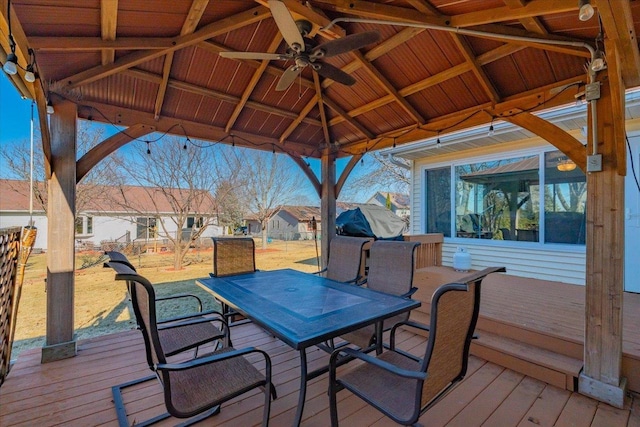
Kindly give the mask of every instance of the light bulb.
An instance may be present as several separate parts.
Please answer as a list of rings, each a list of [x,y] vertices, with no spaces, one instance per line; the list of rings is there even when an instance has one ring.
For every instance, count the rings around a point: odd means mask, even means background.
[[[53,114],[54,114],[55,111],[53,105],[52,106],[51,102],[48,102],[46,106],[46,113],[50,115]]]
[[[603,52],[599,50],[597,50],[594,55],[593,59],[590,65],[591,70],[595,72],[601,71],[602,70],[606,68],[606,64]]]
[[[590,3],[590,0],[579,0],[578,4],[579,6],[579,20],[584,22],[590,20],[594,15],[594,11],[593,7]]]
[[[27,67],[27,70],[24,77],[26,81],[31,83],[35,82],[36,77],[35,76],[34,72],[32,71],[32,67],[28,66],[30,67]]]
[[[13,53],[9,53],[6,58],[6,61],[3,67],[4,72],[9,75],[13,75],[17,74],[17,58],[15,54]]]
[[[491,137],[494,136],[495,133],[493,125],[491,124],[489,128],[488,135],[489,136]]]

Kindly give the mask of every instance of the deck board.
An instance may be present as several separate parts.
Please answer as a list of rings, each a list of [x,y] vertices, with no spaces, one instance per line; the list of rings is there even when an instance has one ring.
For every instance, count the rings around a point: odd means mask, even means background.
[[[77,357],[41,365],[37,348],[22,354],[0,390],[0,425],[5,426],[116,426],[117,422],[110,389],[112,385],[150,375],[144,356],[142,337],[139,331],[128,331],[78,342],[79,349]],[[431,426],[466,426],[570,425],[580,427],[615,426],[640,427],[640,407],[636,399],[631,398],[627,409],[620,410],[568,391],[557,388],[476,357],[471,357],[466,379],[420,419],[423,424]],[[298,397],[299,379],[299,361],[297,353],[252,323],[233,328],[232,336],[236,347],[255,346],[265,350],[272,356],[274,380],[280,398],[272,403],[271,426],[290,425],[293,420]],[[255,390],[224,405],[220,414],[199,424],[232,427],[259,425],[261,421],[263,397],[261,391]],[[157,381],[152,380],[123,393],[131,424],[164,411],[161,389]],[[343,426],[389,426],[395,424],[346,390],[338,393],[338,412]],[[309,384],[302,426],[324,426],[329,424],[327,374],[312,380]],[[424,351],[425,338],[407,331],[399,331],[397,346],[417,355]],[[327,363],[328,356],[320,350],[309,349],[308,358],[312,368]],[[162,427],[174,425],[178,420],[169,419],[157,424]],[[339,370],[352,369],[349,364]]]

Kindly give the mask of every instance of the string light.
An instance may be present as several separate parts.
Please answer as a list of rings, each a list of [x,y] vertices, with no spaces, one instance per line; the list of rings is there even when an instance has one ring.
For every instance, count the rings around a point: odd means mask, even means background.
[[[393,148],[396,148],[396,137],[394,137],[393,140]]]
[[[145,141],[147,145],[147,149],[146,151],[147,155],[150,155],[151,154],[150,145],[150,141]]]
[[[437,137],[436,144],[437,148],[441,148],[441,141],[439,137],[440,131],[438,131],[438,135]]]
[[[189,137],[186,137],[186,139],[183,146],[183,150],[187,150],[187,143],[191,143],[191,139],[190,141]]]
[[[495,135],[495,133],[493,123],[494,119],[492,116],[492,118],[488,133],[488,136],[491,137]]]

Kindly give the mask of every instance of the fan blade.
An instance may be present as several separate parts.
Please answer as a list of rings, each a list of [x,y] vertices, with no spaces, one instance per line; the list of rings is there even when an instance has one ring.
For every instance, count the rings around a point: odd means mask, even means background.
[[[252,52],[224,52],[219,52],[219,56],[226,58],[239,59],[244,59],[267,60],[285,60],[289,57],[279,54],[272,53]]]
[[[352,85],[357,82],[352,76],[348,74],[336,67],[330,64],[326,63],[316,63],[313,68],[317,73],[326,78],[328,78],[345,85]]]
[[[283,91],[287,89],[301,72],[303,67],[300,67],[294,64],[289,67],[282,75],[276,87],[275,91]]]
[[[329,41],[313,48],[310,54],[311,57],[330,57],[358,49],[375,42],[379,40],[380,36],[379,31],[368,31],[366,32],[349,35],[345,37]]]
[[[302,36],[297,26],[295,21],[284,3],[278,0],[269,0],[268,3],[273,17],[283,37],[289,46],[296,52],[302,52],[305,48],[305,44]],[[298,47],[296,50],[296,44]]]

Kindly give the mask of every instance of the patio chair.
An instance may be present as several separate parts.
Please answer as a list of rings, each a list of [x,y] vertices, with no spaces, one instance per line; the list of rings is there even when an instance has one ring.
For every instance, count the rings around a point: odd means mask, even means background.
[[[338,427],[337,401],[336,395],[339,390],[346,388],[396,422],[405,425],[415,425],[420,417],[463,379],[466,374],[470,345],[479,314],[481,281],[487,274],[506,270],[502,267],[493,267],[468,276],[457,283],[443,285],[435,291],[431,301],[430,327],[409,321],[395,325],[391,332],[390,350],[375,356],[350,348],[335,351],[330,358],[329,393],[331,424]],[[399,326],[410,326],[429,332],[426,349],[422,358],[395,349],[395,332]],[[346,371],[338,378],[336,374],[337,362],[344,354],[365,362],[352,369]]]
[[[147,361],[151,370],[155,373],[163,388],[164,399],[168,414],[178,418],[191,418],[185,425],[197,422],[220,411],[220,405],[227,401],[258,387],[264,388],[265,398],[262,425],[267,427],[269,420],[271,397],[277,398],[271,382],[271,362],[267,353],[258,349],[248,348],[237,350],[230,346],[214,347],[213,352],[186,360],[172,362],[167,359],[172,353],[168,352],[163,333],[167,329],[183,329],[184,324],[176,324],[166,327],[158,324],[156,317],[156,300],[154,288],[148,280],[123,263],[114,262],[107,265],[116,271],[116,280],[124,280],[131,284],[131,294],[134,311],[144,339]],[[264,375],[246,359],[245,355],[259,355],[264,361]],[[167,418],[164,415],[135,425],[146,425]],[[223,341],[228,343],[229,327],[222,327]],[[119,413],[119,424],[127,425],[126,412],[123,419]],[[121,400],[115,404],[124,406]],[[217,319],[223,323],[224,319]]]
[[[370,289],[409,298],[418,290],[412,286],[413,280],[416,248],[419,246],[420,242],[378,240],[373,243],[370,250],[369,269],[365,285]],[[374,348],[375,330],[375,325],[369,325],[341,337],[347,341],[369,351]],[[409,319],[409,313],[404,313],[385,320],[383,324],[383,330],[389,330],[394,324]]]
[[[362,284],[364,276],[363,259],[363,250],[366,244],[370,243],[373,239],[367,238],[342,236],[336,235],[331,239],[327,267],[314,274],[324,274],[324,277],[341,282],[357,284]]]
[[[213,277],[221,277],[247,273],[251,273],[256,271],[255,262],[255,243],[253,239],[249,237],[244,238],[232,237],[234,238],[213,237],[213,273],[209,274]],[[250,319],[235,320],[242,316],[223,302],[220,301],[225,318],[230,326],[246,323]]]
[[[166,296],[156,296],[156,302],[181,300],[192,300],[196,306],[196,314],[187,315],[186,318],[190,318],[194,315],[213,314],[220,314],[220,312],[214,310],[205,312],[203,314],[203,303],[201,298],[195,294],[185,293],[179,293]],[[135,267],[123,253],[116,251],[105,251],[105,255],[109,257],[109,262],[123,263],[135,271],[137,271]],[[127,282],[127,290],[130,296],[130,284]],[[176,318],[172,319],[168,321],[176,320]],[[164,320],[158,323],[164,323]]]

